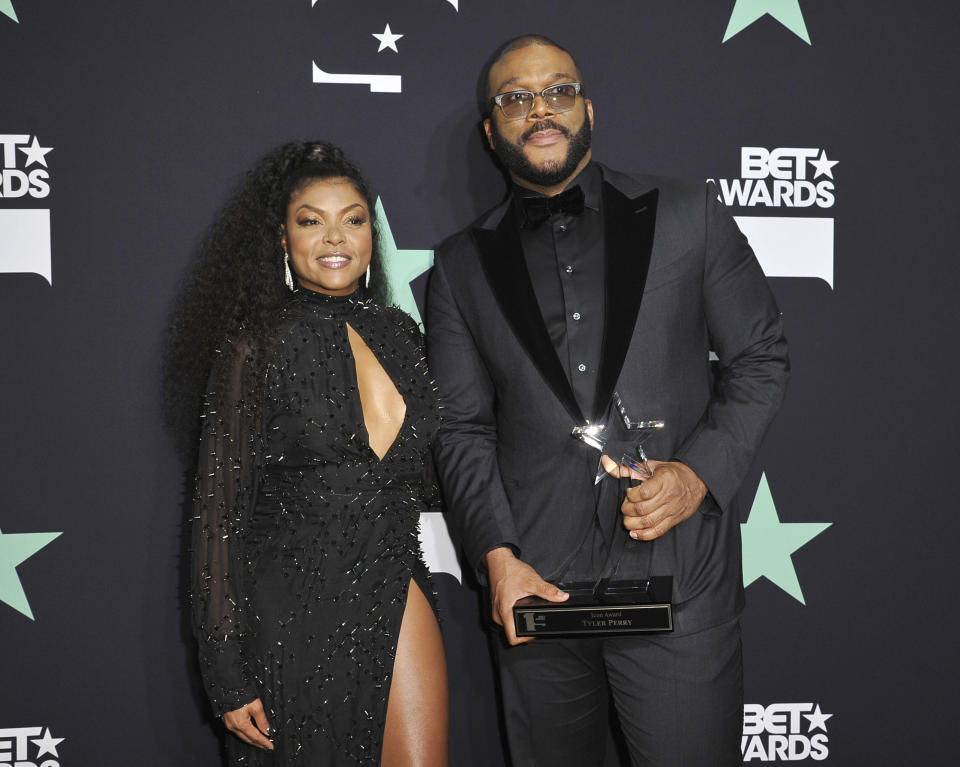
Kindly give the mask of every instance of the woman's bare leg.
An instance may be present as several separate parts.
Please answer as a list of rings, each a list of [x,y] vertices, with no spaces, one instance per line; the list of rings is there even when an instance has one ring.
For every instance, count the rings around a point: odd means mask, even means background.
[[[381,767],[448,767],[448,701],[446,665],[441,635],[433,610],[415,581],[411,579],[398,641],[387,711],[381,762]]]

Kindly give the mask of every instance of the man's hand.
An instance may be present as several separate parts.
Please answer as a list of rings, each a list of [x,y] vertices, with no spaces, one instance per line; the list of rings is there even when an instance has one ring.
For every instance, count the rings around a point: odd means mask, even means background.
[[[649,465],[654,474],[638,486],[629,488],[621,508],[624,526],[633,538],[639,540],[652,540],[661,536],[673,527],[691,517],[696,511],[706,496],[707,488],[693,470],[681,462],[663,462],[651,460]],[[636,477],[633,471],[617,464],[606,455],[601,458],[605,469],[614,477],[627,476],[627,472]]]
[[[261,749],[270,751],[274,750],[274,746],[267,736],[270,730],[269,724],[264,712],[262,701],[258,698],[239,709],[225,713],[222,717],[225,725],[232,733],[245,742]]]
[[[511,549],[502,546],[487,553],[486,561],[489,578],[492,603],[492,615],[494,622],[503,627],[509,644],[516,645],[531,641],[533,637],[517,638],[512,608],[517,600],[529,595],[534,595],[553,602],[561,602],[567,600],[569,595],[541,578],[531,566],[516,558]]]

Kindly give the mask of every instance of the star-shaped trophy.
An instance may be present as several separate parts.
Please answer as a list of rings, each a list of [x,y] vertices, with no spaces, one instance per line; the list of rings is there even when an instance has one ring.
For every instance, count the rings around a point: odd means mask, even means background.
[[[517,636],[576,636],[660,632],[672,630],[672,576],[646,576],[638,579],[620,580],[616,579],[623,553],[628,545],[646,547],[648,567],[652,559],[653,541],[633,541],[621,526],[618,518],[604,571],[595,582],[557,583],[558,587],[570,594],[568,601],[557,603],[531,596],[518,600],[513,609]],[[620,477],[622,489],[639,484],[653,475],[642,444],[648,437],[665,426],[663,420],[641,420],[630,417],[619,394],[614,391],[613,404],[629,437],[630,448],[622,455],[618,472],[612,473],[605,469],[600,458],[605,452],[609,437],[605,424],[591,423],[573,427],[570,435],[600,452],[594,486],[609,476]]]
[[[637,420],[630,417],[619,394],[616,390],[613,394],[613,404],[623,423],[625,429],[633,438],[633,449],[623,455],[620,462],[622,467],[630,470],[631,484],[638,484],[652,475],[642,443],[653,433],[665,427],[664,420]],[[571,436],[598,450],[603,456],[607,441],[606,426],[602,424],[588,424],[572,427]],[[598,465],[593,484],[598,483],[608,476],[612,476],[604,467],[602,462],[598,457]],[[621,470],[620,475],[626,474]]]

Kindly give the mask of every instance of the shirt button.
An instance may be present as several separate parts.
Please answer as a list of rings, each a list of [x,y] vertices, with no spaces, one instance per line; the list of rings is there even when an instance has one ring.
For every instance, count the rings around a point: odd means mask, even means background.
[[[572,318],[578,322],[581,318],[581,314],[579,312],[575,312],[572,314]]]
[[[567,231],[567,226],[564,224],[559,224],[557,228],[559,232],[564,233]]]
[[[582,372],[586,372],[587,368],[587,367],[584,363],[580,363],[577,368],[579,372],[584,373]]]
[[[573,273],[574,269],[571,265],[567,265],[564,269],[565,273],[569,274]]]

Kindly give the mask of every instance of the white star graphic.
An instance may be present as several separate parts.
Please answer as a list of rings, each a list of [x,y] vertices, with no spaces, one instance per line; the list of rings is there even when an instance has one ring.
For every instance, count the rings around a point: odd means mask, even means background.
[[[808,719],[810,723],[810,725],[807,732],[811,732],[815,729],[820,729],[826,732],[827,730],[825,724],[827,720],[833,716],[832,714],[823,714],[821,711],[820,706],[818,703],[813,714],[804,714],[804,717]]]
[[[44,167],[48,167],[44,156],[54,148],[40,146],[37,138],[35,135],[31,144],[27,146],[22,146],[18,148],[28,157],[25,163],[25,167],[33,163],[41,163]]]
[[[382,34],[373,33],[372,35],[380,41],[380,45],[377,52],[381,52],[387,48],[391,48],[395,52],[399,52],[395,42],[403,37],[403,34],[393,34],[388,23],[386,25],[384,31]]]
[[[62,742],[65,738],[54,738],[51,736],[50,729],[46,728],[44,737],[40,739],[31,739],[31,742],[40,748],[36,756],[38,757],[46,755],[50,755],[59,759],[57,749],[57,745]]]
[[[816,178],[822,175],[826,175],[833,179],[832,167],[838,163],[838,161],[828,161],[825,150],[821,150],[821,154],[819,158],[814,160],[813,159],[809,160],[816,170],[814,178]]]

